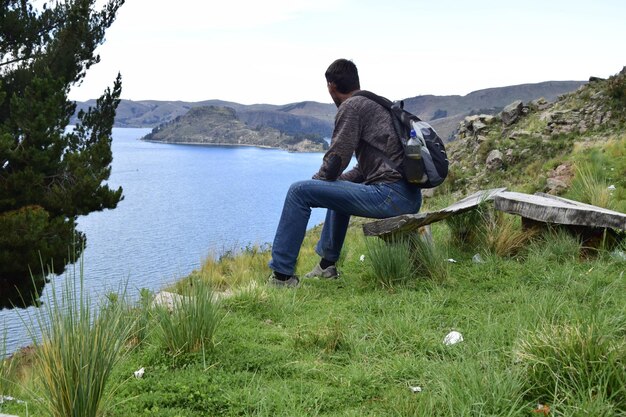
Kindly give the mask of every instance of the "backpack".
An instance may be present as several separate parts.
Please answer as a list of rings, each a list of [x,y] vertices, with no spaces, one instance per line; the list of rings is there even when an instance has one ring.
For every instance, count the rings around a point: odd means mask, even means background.
[[[404,150],[404,159],[400,167],[391,164],[401,172],[407,181],[417,185],[421,188],[432,188],[441,184],[447,176],[449,163],[443,142],[431,126],[403,108],[403,102],[394,102],[370,92],[362,90],[353,94],[353,96],[362,96],[374,101],[388,110],[391,114],[395,130]]]

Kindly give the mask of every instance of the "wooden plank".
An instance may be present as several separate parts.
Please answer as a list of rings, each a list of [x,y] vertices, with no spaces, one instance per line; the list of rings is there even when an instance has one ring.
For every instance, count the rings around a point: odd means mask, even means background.
[[[480,203],[494,199],[500,193],[504,192],[507,188],[497,188],[477,192],[443,209],[433,212],[427,212],[403,215],[385,219],[376,220],[363,225],[363,231],[366,236],[373,236],[386,237],[393,234],[401,234],[414,231],[423,226],[442,220],[455,214],[461,213],[477,207]]]
[[[494,203],[495,209],[545,223],[550,223],[591,227],[612,228],[626,230],[626,214],[553,196],[533,195],[505,191],[495,196]]]
[[[558,196],[538,192],[533,195],[535,195],[551,199],[581,207],[584,207],[603,212],[613,215],[614,214],[623,214],[618,212],[608,209],[601,207],[588,204],[573,200],[568,199]]]

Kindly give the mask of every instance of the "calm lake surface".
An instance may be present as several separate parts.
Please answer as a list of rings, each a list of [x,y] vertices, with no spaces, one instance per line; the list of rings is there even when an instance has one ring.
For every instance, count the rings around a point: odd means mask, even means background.
[[[109,183],[112,188],[123,187],[125,196],[116,209],[93,213],[79,219],[79,229],[87,234],[87,247],[83,255],[85,285],[94,298],[116,289],[127,280],[129,291],[134,297],[142,287],[155,291],[193,271],[209,256],[218,256],[228,250],[237,250],[250,244],[272,243],[285,195],[290,184],[297,180],[311,178],[321,165],[322,153],[289,153],[285,151],[247,147],[223,147],[159,144],[139,141],[150,129],[115,128],[112,147],[114,158]],[[16,311],[0,311],[0,348],[6,330],[8,353],[31,342],[21,319],[34,312],[35,308]],[[325,213],[324,209],[313,209],[309,227],[322,223]],[[66,277],[53,278],[59,288]],[[48,283],[42,297],[44,301],[52,286]]]

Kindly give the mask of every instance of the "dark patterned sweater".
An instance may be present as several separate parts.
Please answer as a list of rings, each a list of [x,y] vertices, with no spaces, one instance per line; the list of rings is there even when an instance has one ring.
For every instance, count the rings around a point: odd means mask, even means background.
[[[388,110],[368,98],[360,96],[353,96],[344,101],[339,107],[335,120],[335,124],[330,147],[324,156],[322,166],[312,178],[331,181],[339,179],[358,183],[373,184],[395,182],[401,179],[403,175],[394,168],[400,166],[403,158],[403,150],[394,129],[391,116]],[[354,152],[358,163],[353,169],[343,172],[347,167]]]

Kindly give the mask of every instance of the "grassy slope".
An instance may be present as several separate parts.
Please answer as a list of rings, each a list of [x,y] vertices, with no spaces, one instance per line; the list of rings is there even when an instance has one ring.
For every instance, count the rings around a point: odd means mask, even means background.
[[[215,336],[215,348],[193,354],[169,355],[150,336],[116,368],[114,381],[125,383],[115,396],[116,404],[107,415],[184,416],[250,415],[261,416],[364,416],[453,416],[529,416],[538,403],[549,403],[555,415],[623,415],[626,409],[623,390],[617,399],[583,388],[555,397],[536,390],[538,384],[528,369],[534,363],[519,355],[524,343],[546,335],[558,336],[566,329],[585,329],[593,325],[625,361],[626,320],[624,263],[604,252],[594,259],[579,260],[569,244],[557,241],[530,246],[521,258],[503,258],[483,253],[484,264],[471,262],[475,251],[468,248],[444,248],[451,237],[445,224],[435,227],[435,237],[448,256],[458,262],[450,264],[450,277],[446,283],[435,284],[420,276],[411,284],[383,290],[366,278],[370,260],[360,261],[360,255],[367,253],[366,241],[358,227],[351,229],[342,265],[343,275],[339,281],[304,280],[302,287],[295,290],[272,289],[261,285],[222,302],[225,315]],[[445,346],[441,341],[450,330],[461,331],[465,340],[457,345]],[[257,263],[249,258],[267,259],[267,253],[245,254],[233,260],[241,267]],[[302,273],[314,262],[305,252],[300,268]],[[147,370],[143,379],[128,378],[142,366]],[[316,230],[305,242],[306,253],[312,251]],[[262,284],[263,272],[258,269],[250,274]],[[561,364],[576,363],[576,355],[572,354]],[[587,378],[592,386],[601,387],[604,382]],[[594,344],[593,338],[582,338],[582,344]],[[412,393],[410,387],[421,386],[422,393]],[[31,403],[31,414],[37,415],[37,406]],[[15,412],[25,410],[14,405]]]
[[[521,261],[483,255],[487,262],[479,264],[470,261],[474,251],[459,251],[449,254],[458,261],[451,266],[451,280],[443,286],[423,281],[391,291],[370,286],[361,278],[369,263],[357,261],[360,255],[367,252],[358,229],[351,236],[340,282],[306,281],[298,291],[282,291],[261,287],[223,302],[226,314],[216,336],[216,348],[211,352],[175,358],[164,356],[158,348],[148,346],[138,349],[117,369],[120,381],[142,366],[147,368],[145,379],[128,381],[117,398],[128,400],[111,415],[201,416],[206,415],[351,415],[355,416],[424,415],[527,415],[536,404],[548,402],[563,415],[573,415],[572,401],[559,397],[566,405],[553,404],[554,398],[539,398],[523,394],[531,388],[525,375],[527,363],[517,361],[516,352],[522,340],[549,329],[598,323],[604,336],[622,344],[626,328],[626,310],[622,297],[626,290],[624,264],[606,257],[580,262],[571,257],[565,262],[545,247]],[[442,339],[451,330],[461,331],[466,341],[454,346],[443,346]],[[581,391],[572,395],[586,397],[596,406],[610,411],[612,403]],[[416,395],[410,391],[411,386],[421,386],[424,391]]]

